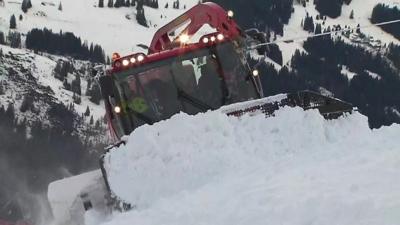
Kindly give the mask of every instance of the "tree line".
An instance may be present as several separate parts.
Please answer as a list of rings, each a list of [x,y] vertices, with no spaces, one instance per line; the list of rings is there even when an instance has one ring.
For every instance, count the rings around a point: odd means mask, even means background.
[[[37,51],[46,52],[51,54],[64,55],[70,56],[77,59],[85,60],[89,60],[93,62],[101,63],[105,63],[105,53],[101,46],[93,43],[89,45],[78,37],[76,37],[73,33],[69,32],[65,32],[53,33],[52,31],[45,28],[43,30],[35,28],[28,32],[26,36],[26,48],[31,49]]]
[[[351,2],[351,0],[315,0],[314,3],[316,7],[316,8],[320,13],[321,15],[325,16],[325,15],[330,17],[332,18],[336,18],[340,16],[342,11],[342,5],[345,4],[349,5]]]
[[[374,8],[372,12],[371,21],[373,23],[378,23],[390,21],[395,20],[399,20],[400,18],[400,10],[396,7],[398,6],[392,7],[387,6],[389,5],[383,4],[377,4]],[[385,31],[391,34],[398,39],[400,39],[400,27],[399,23],[392,23],[394,24],[389,24],[381,26],[379,27]]]
[[[294,11],[293,6],[293,0],[272,0],[268,1],[262,0],[254,0],[250,2],[246,0],[210,0],[222,6],[223,8],[233,10],[235,19],[243,29],[253,28],[257,28],[261,31],[271,30],[280,35],[283,35],[283,25],[288,23],[292,13]]]
[[[264,91],[266,96],[282,93],[293,92],[306,89],[317,91],[322,87],[332,92],[337,97],[351,103],[359,109],[361,113],[369,117],[369,123],[371,128],[377,128],[384,125],[389,125],[393,123],[400,123],[400,118],[388,109],[392,108],[400,110],[400,78],[398,75],[398,68],[394,70],[391,65],[391,61],[388,58],[397,56],[399,47],[396,47],[396,51],[389,51],[388,55],[392,54],[395,56],[383,56],[372,53],[360,47],[345,43],[343,40],[337,39],[333,40],[330,36],[308,39],[303,45],[307,53],[301,52],[297,50],[291,61],[291,69],[284,67],[279,71],[269,64],[264,64],[260,65],[261,77]],[[352,72],[357,73],[350,81],[342,72],[342,65],[344,65]],[[381,79],[374,78],[370,74],[371,72],[380,75]]]
[[[136,6],[137,3],[146,5],[147,6],[154,8],[159,8],[158,0],[108,0],[107,5],[107,7],[112,8],[127,7]],[[98,2],[98,6],[99,8],[103,8],[105,6],[104,2],[105,4],[104,0],[99,0]]]

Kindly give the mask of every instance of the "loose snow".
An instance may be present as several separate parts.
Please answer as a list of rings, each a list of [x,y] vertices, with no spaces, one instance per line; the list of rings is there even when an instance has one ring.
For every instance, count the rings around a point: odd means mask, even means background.
[[[214,224],[353,224],[400,224],[400,159],[399,142],[400,126],[396,125],[370,131],[366,117],[356,112],[336,120],[326,120],[316,111],[304,111],[300,108],[290,108],[286,107],[276,112],[274,117],[265,118],[264,114],[239,118],[227,116],[219,111],[210,112],[194,116],[180,114],[152,126],[144,126],[134,131],[127,139],[128,144],[112,151],[106,157],[106,165],[112,190],[121,198],[135,205],[135,209],[129,212],[117,214],[104,223],[108,225],[137,224],[145,225]],[[97,221],[87,213],[87,221]]]

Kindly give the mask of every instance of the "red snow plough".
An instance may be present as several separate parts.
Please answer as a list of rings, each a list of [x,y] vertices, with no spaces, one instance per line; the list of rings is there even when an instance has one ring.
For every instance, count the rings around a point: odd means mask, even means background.
[[[128,135],[135,129],[144,124],[153,124],[159,121],[167,119],[181,111],[191,115],[210,110],[216,110],[222,107],[221,111],[229,115],[236,116],[251,112],[261,112],[269,116],[282,106],[301,107],[305,109],[318,109],[326,119],[336,118],[344,113],[352,111],[352,106],[347,103],[309,91],[287,94],[275,101],[263,97],[263,92],[258,71],[251,69],[247,62],[247,39],[251,38],[242,31],[233,19],[232,11],[227,12],[219,6],[213,3],[207,2],[195,6],[182,15],[158,30],[155,34],[147,54],[137,53],[126,56],[113,55],[112,67],[105,75],[100,77],[100,85],[111,132],[118,144],[125,144],[120,140],[124,135]],[[101,162],[101,172],[94,172],[86,175],[92,179],[103,180],[104,188],[97,188],[97,191],[106,190],[106,204],[108,208],[124,210],[134,207],[113,194],[107,179],[107,174],[102,157]],[[94,181],[88,185],[80,184],[82,190],[76,191],[79,200],[68,200],[68,204],[81,204],[80,208],[84,211],[96,207],[98,201],[93,199],[95,195],[91,192]],[[56,190],[51,191],[52,183],[49,188],[59,211],[64,208],[69,210],[70,206],[60,206]],[[52,187],[63,187],[62,183],[67,181],[63,180],[56,183]],[[85,174],[75,179],[76,182],[84,180]]]

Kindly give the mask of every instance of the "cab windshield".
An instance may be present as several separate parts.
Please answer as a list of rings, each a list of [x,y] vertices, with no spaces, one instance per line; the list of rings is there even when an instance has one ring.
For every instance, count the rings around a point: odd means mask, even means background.
[[[194,114],[211,110],[216,109],[224,105],[254,99],[259,97],[254,82],[245,65],[243,56],[235,50],[233,43],[229,42],[207,49],[203,49],[183,55],[154,63],[144,65],[140,67],[125,71],[115,75],[117,79],[117,86],[121,96],[121,103],[130,121],[130,125],[133,129],[145,123],[152,123],[169,118],[173,115],[182,111],[188,114]]]

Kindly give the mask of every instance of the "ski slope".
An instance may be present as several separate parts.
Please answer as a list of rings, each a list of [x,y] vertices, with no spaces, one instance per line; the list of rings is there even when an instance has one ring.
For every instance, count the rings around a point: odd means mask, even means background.
[[[51,29],[56,33],[61,30],[64,32],[71,32],[85,40],[101,45],[105,50],[108,55],[114,52],[119,52],[123,55],[138,51],[146,52],[145,50],[138,47],[137,44],[142,44],[149,45],[155,31],[185,11],[184,6],[188,9],[199,2],[196,0],[188,0],[182,1],[180,9],[173,9],[172,4],[173,0],[159,0],[159,9],[145,7],[145,13],[149,28],[139,25],[136,20],[136,7],[107,8],[107,0],[104,8],[97,8],[98,0],[31,0],[33,6],[25,15],[21,9],[21,4],[22,0],[5,0],[5,6],[0,8],[0,30],[8,34],[10,17],[13,13],[17,18],[17,30],[25,34],[33,28],[46,28]],[[57,10],[60,2],[62,6],[62,11]],[[19,15],[23,15],[23,21],[18,20]],[[165,9],[167,2],[169,7]]]
[[[400,7],[400,0],[352,0],[349,5],[343,4],[341,15],[337,18],[328,18],[322,26],[322,29],[339,25],[343,28],[347,26],[355,29],[359,23],[362,26],[368,26],[372,25],[370,20],[373,9],[378,3],[383,3],[393,7]],[[301,25],[306,15],[312,16],[314,20],[314,24],[322,24],[323,20],[316,20],[316,16],[320,14],[315,8],[314,1],[308,1],[305,8],[294,0],[294,11],[292,14],[288,24],[284,28],[284,37],[278,37],[278,39],[289,39],[309,36],[311,34],[306,31],[304,31]],[[366,35],[372,36],[375,40],[380,40],[383,44],[387,44],[391,43],[400,44],[400,41],[398,40],[392,35],[384,31],[380,28],[376,26],[372,26],[367,28],[363,28],[361,31]],[[303,39],[292,43],[280,43],[278,44],[282,52],[283,58],[283,64],[289,64],[292,57],[297,49],[304,51],[302,44]],[[349,19],[352,10],[354,13],[354,19]]]
[[[400,133],[400,125],[395,125],[375,130],[369,130],[366,116],[356,113],[331,121],[324,120],[317,111],[304,111],[299,108],[284,108],[276,112],[275,117],[265,118],[264,115],[245,116],[241,118],[229,117],[218,111],[192,116],[180,114],[167,121],[160,122],[152,126],[144,126],[136,130],[127,138],[128,144],[112,151],[106,157],[106,165],[112,190],[119,196],[135,205],[136,209],[129,212],[116,214],[106,220],[100,219],[89,211],[86,215],[86,224],[125,225],[123,224],[164,225],[211,224],[217,225],[314,224],[334,225],[349,224],[355,225],[400,224],[400,141],[397,137]]]

